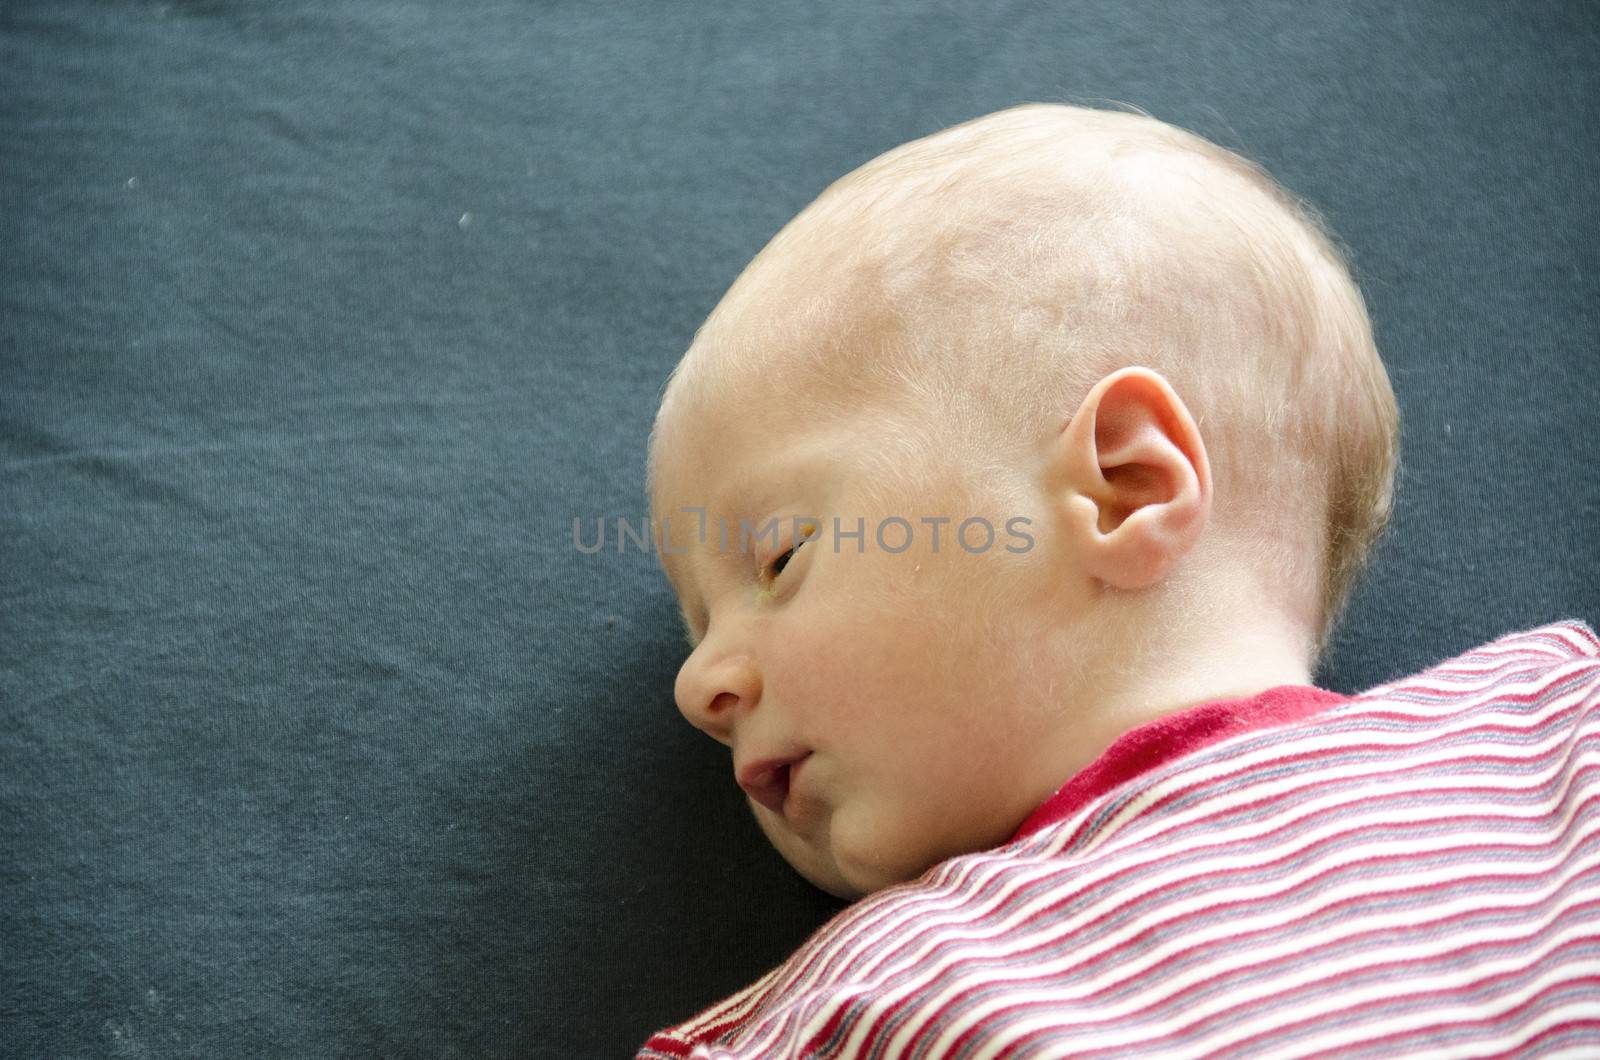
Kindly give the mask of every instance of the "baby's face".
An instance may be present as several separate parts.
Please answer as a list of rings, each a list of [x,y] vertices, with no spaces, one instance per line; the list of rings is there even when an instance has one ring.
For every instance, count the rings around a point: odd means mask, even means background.
[[[861,409],[803,422],[775,398],[741,393],[739,400],[674,410],[657,437],[655,516],[669,520],[669,552],[662,557],[696,644],[675,682],[676,703],[689,721],[732,749],[733,771],[765,833],[790,864],[821,888],[848,898],[913,878],[946,857],[998,845],[1061,781],[1060,712],[1049,708],[1071,696],[1058,667],[1047,664],[1046,609],[1062,607],[1062,581],[1034,540],[1049,532],[1042,494],[1023,486],[1024,510],[962,499],[973,482],[995,474],[938,445],[897,446],[894,417],[879,409]],[[775,532],[741,549],[741,520],[756,531],[773,522]],[[887,474],[879,457],[896,452]]]

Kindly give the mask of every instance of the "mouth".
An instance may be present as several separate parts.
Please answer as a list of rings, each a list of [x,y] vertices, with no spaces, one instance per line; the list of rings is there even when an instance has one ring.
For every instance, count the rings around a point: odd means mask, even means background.
[[[737,780],[740,786],[755,802],[780,815],[785,815],[785,809],[796,773],[811,752],[780,759],[768,759],[755,762],[737,771]]]

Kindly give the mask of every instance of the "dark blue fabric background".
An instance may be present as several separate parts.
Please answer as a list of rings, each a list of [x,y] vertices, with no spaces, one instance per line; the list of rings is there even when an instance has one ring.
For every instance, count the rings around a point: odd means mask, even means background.
[[[835,908],[768,850],[730,780],[726,753],[677,717],[670,686],[684,652],[669,592],[648,554],[575,551],[571,519],[643,515],[642,454],[660,385],[717,297],[775,230],[835,178],[891,146],[1016,102],[1124,100],[1257,159],[1322,210],[1351,251],[1405,417],[1397,517],[1319,681],[1347,693],[1419,668],[1507,631],[1570,616],[1600,621],[1596,127],[1600,8],[1580,2],[925,4],[254,2],[7,3],[0,15],[0,1049],[13,1057],[610,1057],[766,971]]]

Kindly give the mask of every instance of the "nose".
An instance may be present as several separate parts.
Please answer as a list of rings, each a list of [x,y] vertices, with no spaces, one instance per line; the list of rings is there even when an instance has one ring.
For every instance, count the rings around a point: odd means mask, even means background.
[[[679,710],[690,723],[724,744],[731,744],[733,729],[739,719],[753,709],[759,701],[762,689],[760,673],[754,661],[746,654],[714,654],[707,651],[708,643],[702,642],[682,665],[675,683],[675,697]]]

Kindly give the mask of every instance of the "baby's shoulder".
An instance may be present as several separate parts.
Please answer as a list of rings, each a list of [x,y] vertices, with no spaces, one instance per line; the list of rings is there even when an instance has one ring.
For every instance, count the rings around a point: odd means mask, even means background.
[[[1600,684],[1600,639],[1589,624],[1579,619],[1567,619],[1532,628],[1511,632],[1413,674],[1366,689],[1353,697],[1356,704],[1388,699],[1445,698],[1466,698],[1512,691],[1518,683],[1560,671],[1571,671],[1578,683]]]

